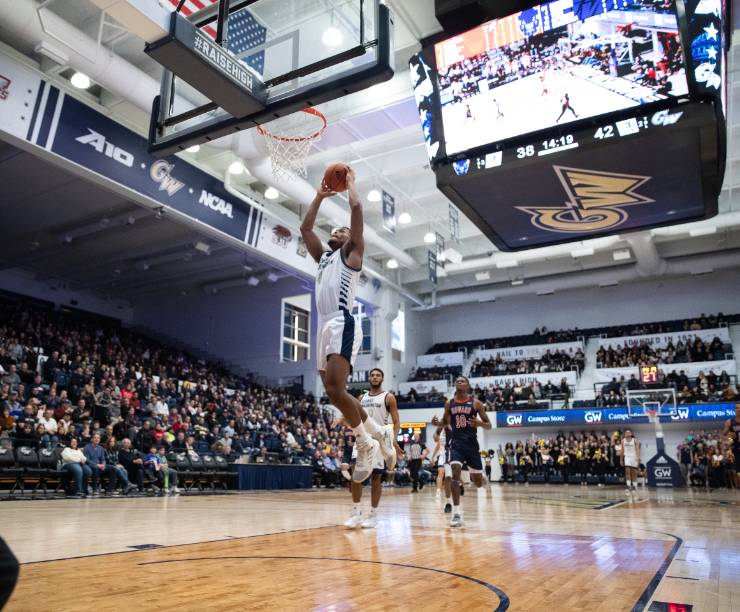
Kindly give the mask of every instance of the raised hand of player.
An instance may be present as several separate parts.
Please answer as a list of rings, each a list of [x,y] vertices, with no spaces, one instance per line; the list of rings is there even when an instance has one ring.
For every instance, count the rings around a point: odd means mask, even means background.
[[[434,415],[431,420],[431,424],[435,426],[439,426],[441,425],[441,421],[439,419],[436,415]]]
[[[354,169],[349,165],[347,166],[346,181],[347,189],[354,189],[355,185],[356,178]]]
[[[322,199],[335,196],[337,192],[330,189],[322,179],[320,187],[317,191],[317,195]]]

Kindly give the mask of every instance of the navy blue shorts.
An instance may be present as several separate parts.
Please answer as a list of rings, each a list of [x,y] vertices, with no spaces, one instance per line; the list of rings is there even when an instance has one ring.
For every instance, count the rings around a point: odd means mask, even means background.
[[[463,464],[467,464],[471,472],[482,472],[482,459],[480,455],[480,450],[477,442],[472,444],[468,444],[453,440],[450,451],[450,464],[458,463]]]

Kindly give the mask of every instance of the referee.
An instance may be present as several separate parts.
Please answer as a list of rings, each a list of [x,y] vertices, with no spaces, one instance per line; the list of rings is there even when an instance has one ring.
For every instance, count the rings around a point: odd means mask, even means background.
[[[409,459],[409,468],[413,487],[411,492],[418,492],[423,486],[423,482],[420,484],[419,477],[419,471],[421,467],[422,461],[426,456],[427,450],[419,441],[419,434],[414,434],[408,453]]]

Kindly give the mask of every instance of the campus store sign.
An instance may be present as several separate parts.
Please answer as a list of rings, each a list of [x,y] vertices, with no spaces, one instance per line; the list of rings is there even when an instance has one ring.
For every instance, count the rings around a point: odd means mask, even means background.
[[[417,367],[429,368],[434,367],[462,366],[464,361],[464,354],[461,352],[447,352],[449,353],[444,353],[421,355],[417,356],[416,363]]]
[[[0,53],[0,130],[58,156],[124,188],[127,197],[138,195],[155,204],[182,214],[308,275],[315,276],[316,267],[293,241],[292,250],[286,248],[284,235],[275,219],[227,193],[221,181],[174,156],[158,159],[148,153],[146,139],[49,84],[33,72]]]
[[[544,385],[550,382],[554,385],[560,385],[563,378],[565,378],[569,386],[575,386],[577,382],[577,376],[575,371],[563,371],[561,372],[552,372],[525,374],[521,374],[502,376],[480,377],[470,378],[469,381],[472,388],[480,387],[485,388],[490,386],[495,387],[504,387],[507,385],[511,387],[523,386],[527,386],[537,381],[540,385]]]
[[[678,342],[687,343],[693,343],[697,337],[702,340],[705,344],[709,344],[717,337],[725,344],[730,343],[730,338],[729,331],[727,327],[713,329],[656,334],[610,338],[603,338],[600,343],[603,347],[611,346],[638,346],[642,344],[647,344],[656,348],[663,348],[672,343],[675,346]]]
[[[578,350],[583,350],[583,344],[580,342],[566,342],[564,343],[556,343],[544,345],[532,345],[493,349],[481,349],[476,352],[476,357],[484,360],[495,359],[499,357],[504,361],[508,361],[526,359],[541,359],[548,351],[552,354],[558,352],[564,352],[569,354],[573,354]]]
[[[627,408],[613,408],[611,409],[564,410],[517,412],[496,412],[496,422],[498,428],[525,427],[537,427],[553,425],[605,425],[636,424],[648,422],[646,417],[630,417]],[[734,417],[734,405],[728,404],[702,404],[698,405],[685,405],[677,407],[676,415],[659,417],[662,423],[721,421]]]
[[[730,376],[735,375],[737,371],[737,366],[735,360],[722,360],[720,361],[694,362],[685,363],[659,364],[656,367],[667,375],[675,371],[678,375],[683,371],[688,378],[696,378],[702,371],[706,376],[711,372],[719,376],[722,372],[726,372]],[[628,381],[632,374],[639,379],[639,367],[629,367],[627,368],[598,368],[594,370],[594,382],[599,383],[604,383],[609,382],[615,377],[618,382],[622,376]]]
[[[411,389],[415,390],[418,395],[425,395],[432,392],[433,390],[438,393],[447,394],[448,384],[446,380],[435,380],[433,381],[412,381],[399,383],[399,393],[406,395]]]

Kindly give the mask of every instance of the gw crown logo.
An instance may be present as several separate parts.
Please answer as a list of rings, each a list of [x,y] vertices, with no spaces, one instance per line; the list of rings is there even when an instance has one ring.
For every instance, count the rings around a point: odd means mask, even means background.
[[[565,233],[575,233],[590,232],[618,227],[630,218],[624,207],[651,203],[655,201],[635,192],[652,177],[636,175],[596,171],[558,166],[553,167],[569,199],[563,206],[519,206],[515,208],[531,215],[531,223],[540,229]]]

